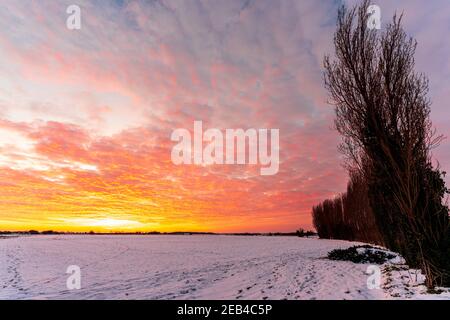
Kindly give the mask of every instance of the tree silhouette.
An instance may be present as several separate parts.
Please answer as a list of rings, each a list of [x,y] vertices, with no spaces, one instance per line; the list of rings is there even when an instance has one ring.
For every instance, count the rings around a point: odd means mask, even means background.
[[[405,33],[401,26],[402,16],[394,15],[392,21],[381,31],[368,29],[366,24],[369,2],[365,0],[362,4],[351,9],[342,6],[338,13],[337,30],[334,38],[335,58],[325,57],[325,83],[336,111],[336,128],[343,138],[340,149],[347,157],[347,168],[360,173],[367,183],[368,199],[378,228],[381,232],[384,244],[389,248],[400,253],[411,267],[421,268],[426,275],[428,287],[450,283],[450,237],[448,207],[442,203],[447,190],[443,178],[444,173],[432,166],[431,149],[440,143],[442,136],[436,136],[430,120],[430,102],[428,98],[428,79],[415,71],[414,55],[417,43]]]

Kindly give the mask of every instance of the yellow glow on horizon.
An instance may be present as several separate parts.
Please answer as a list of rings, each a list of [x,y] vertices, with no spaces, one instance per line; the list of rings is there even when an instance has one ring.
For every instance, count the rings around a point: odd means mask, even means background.
[[[132,220],[123,219],[105,218],[101,219],[89,218],[84,219],[82,218],[76,218],[74,219],[66,219],[65,221],[73,225],[85,227],[92,227],[96,228],[97,227],[108,229],[118,228],[135,229],[145,225],[140,222]]]

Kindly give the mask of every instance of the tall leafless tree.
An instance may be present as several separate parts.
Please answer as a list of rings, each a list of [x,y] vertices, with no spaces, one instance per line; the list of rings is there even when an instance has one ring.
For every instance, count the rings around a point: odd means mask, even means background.
[[[334,37],[335,57],[325,57],[325,83],[336,111],[336,128],[343,138],[341,150],[348,158],[348,168],[359,170],[366,180],[370,204],[385,245],[389,248],[402,254],[410,266],[421,268],[427,277],[427,285],[431,287],[438,284],[450,285],[450,236],[448,208],[442,202],[447,190],[442,177],[444,173],[432,167],[431,149],[439,144],[443,137],[435,135],[430,118],[430,102],[428,98],[428,79],[415,71],[414,53],[417,45],[416,41],[408,37],[401,26],[402,16],[394,15],[392,21],[381,31],[367,27],[369,1],[365,0],[362,4],[351,9],[343,7],[338,12],[337,30]]]

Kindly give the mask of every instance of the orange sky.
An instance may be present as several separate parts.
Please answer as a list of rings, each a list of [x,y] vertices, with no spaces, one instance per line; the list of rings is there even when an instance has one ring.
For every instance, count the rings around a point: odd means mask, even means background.
[[[173,165],[170,159],[170,148],[172,144],[167,138],[152,138],[153,130],[144,128],[128,130],[109,137],[92,137],[80,127],[54,122],[20,124],[3,121],[1,127],[29,142],[32,147],[25,154],[20,145],[9,145],[3,150],[4,160],[10,167],[1,169],[0,178],[2,211],[0,221],[2,228],[7,230],[50,229],[62,231],[171,231],[180,230],[225,232],[230,231],[250,231],[293,230],[303,223],[299,209],[303,207],[307,210],[323,196],[319,193],[306,193],[300,189],[305,186],[296,187],[283,173],[273,176],[261,176],[257,165],[226,166],[222,165],[209,166]]]

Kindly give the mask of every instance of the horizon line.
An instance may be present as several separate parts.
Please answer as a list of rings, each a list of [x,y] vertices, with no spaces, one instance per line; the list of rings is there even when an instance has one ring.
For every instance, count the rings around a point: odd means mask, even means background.
[[[6,231],[0,230],[0,235],[11,234],[39,235],[297,235],[302,234],[299,229],[295,231],[289,232],[220,232],[198,231],[177,231],[167,232],[151,231],[145,232],[137,231],[131,232],[121,231],[101,232],[89,231],[85,232],[67,231],[60,231],[48,230],[40,231],[36,230],[16,231]],[[313,230],[303,230],[303,234],[312,235],[316,235],[318,233]]]

